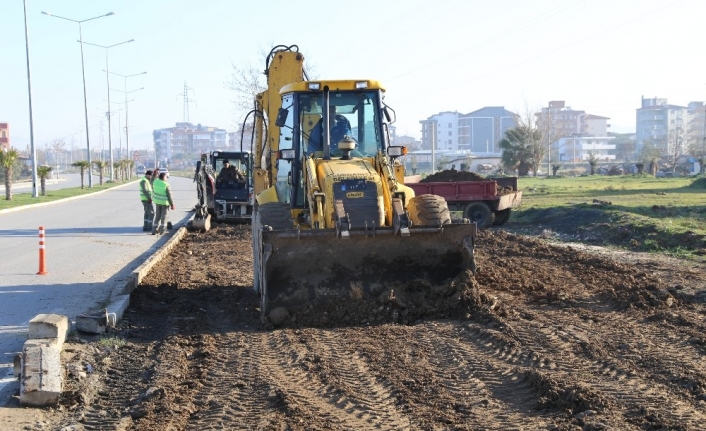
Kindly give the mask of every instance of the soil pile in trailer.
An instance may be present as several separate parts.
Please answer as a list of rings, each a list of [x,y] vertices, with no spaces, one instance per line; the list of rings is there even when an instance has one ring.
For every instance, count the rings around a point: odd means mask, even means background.
[[[420,181],[420,183],[437,182],[447,182],[470,181],[475,181],[486,180],[487,178],[482,175],[472,172],[467,171],[449,170],[443,170],[428,176]]]

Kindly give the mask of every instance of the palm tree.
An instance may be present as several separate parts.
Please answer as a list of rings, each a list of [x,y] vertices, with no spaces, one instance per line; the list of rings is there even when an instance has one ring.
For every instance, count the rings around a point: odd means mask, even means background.
[[[109,167],[109,162],[105,160],[97,160],[93,162],[93,163],[99,171],[99,184],[102,185],[103,183],[104,174],[104,170],[108,165]]]
[[[90,169],[90,165],[87,161],[83,160],[75,162],[71,164],[73,165],[72,166],[80,168],[81,182],[81,189],[84,189],[84,177],[86,169],[87,167],[89,170],[89,175],[91,174]]]
[[[4,168],[5,178],[5,190],[6,200],[12,200],[12,192],[11,188],[12,184],[12,178],[13,168],[19,157],[19,154],[17,150],[13,148],[1,150],[0,152],[0,167]]]
[[[121,163],[120,161],[116,161],[113,163],[113,167],[114,169],[116,174],[116,178],[119,180],[122,180],[122,173],[120,167],[121,169]]]
[[[505,131],[505,137],[500,141],[499,145],[502,149],[502,163],[509,169],[513,170],[517,169],[520,176],[527,176],[531,168],[536,165],[534,146],[533,143],[539,141],[540,133],[537,129],[533,129],[524,125],[520,125]]]
[[[47,165],[37,166],[37,175],[40,180],[40,185],[41,195],[44,196],[46,195],[46,180],[51,176],[52,167]]]

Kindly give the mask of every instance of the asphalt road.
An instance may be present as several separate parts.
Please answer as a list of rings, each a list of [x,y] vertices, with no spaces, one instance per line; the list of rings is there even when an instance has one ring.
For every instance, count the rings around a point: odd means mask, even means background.
[[[21,350],[26,337],[28,323],[36,314],[53,313],[66,315],[73,321],[76,315],[104,305],[114,287],[126,282],[128,275],[164,244],[177,228],[189,219],[196,200],[195,186],[190,178],[171,177],[169,181],[174,194],[176,210],[170,211],[169,218],[175,226],[171,233],[161,236],[142,232],[143,208],[139,198],[137,181],[101,192],[70,199],[0,211],[0,246],[3,254],[0,260],[0,407],[20,387],[12,373],[13,356]],[[38,226],[43,226],[46,231],[46,275],[37,275],[39,265]]]

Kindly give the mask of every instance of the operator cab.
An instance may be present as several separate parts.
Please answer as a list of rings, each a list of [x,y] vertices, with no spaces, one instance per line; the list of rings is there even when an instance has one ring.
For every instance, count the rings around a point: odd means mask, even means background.
[[[279,151],[287,150],[291,156],[278,160],[276,185],[278,198],[288,201],[290,196],[294,199],[294,207],[304,206],[304,194],[301,188],[301,161],[304,157],[318,159],[340,159],[344,160],[373,159],[380,153],[385,153],[389,145],[389,136],[388,125],[391,122],[387,106],[383,103],[385,89],[376,81],[334,81],[300,82],[286,85],[281,89],[282,105],[277,121],[281,134]],[[298,184],[297,190],[291,190],[292,184]],[[327,137],[325,125],[328,121],[329,132]]]

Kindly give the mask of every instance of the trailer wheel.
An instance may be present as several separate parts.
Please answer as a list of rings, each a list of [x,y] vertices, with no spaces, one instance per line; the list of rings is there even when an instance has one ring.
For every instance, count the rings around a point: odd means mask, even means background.
[[[409,201],[407,208],[410,219],[414,225],[425,226],[437,226],[451,223],[451,219],[446,200],[442,196],[427,194],[416,196]]]
[[[494,223],[495,215],[485,203],[481,202],[470,202],[464,210],[464,217],[476,223],[479,228],[488,228]]]
[[[494,219],[493,225],[498,226],[504,225],[509,219],[511,214],[511,208],[507,208],[507,209],[499,211],[495,213],[495,221]]]

